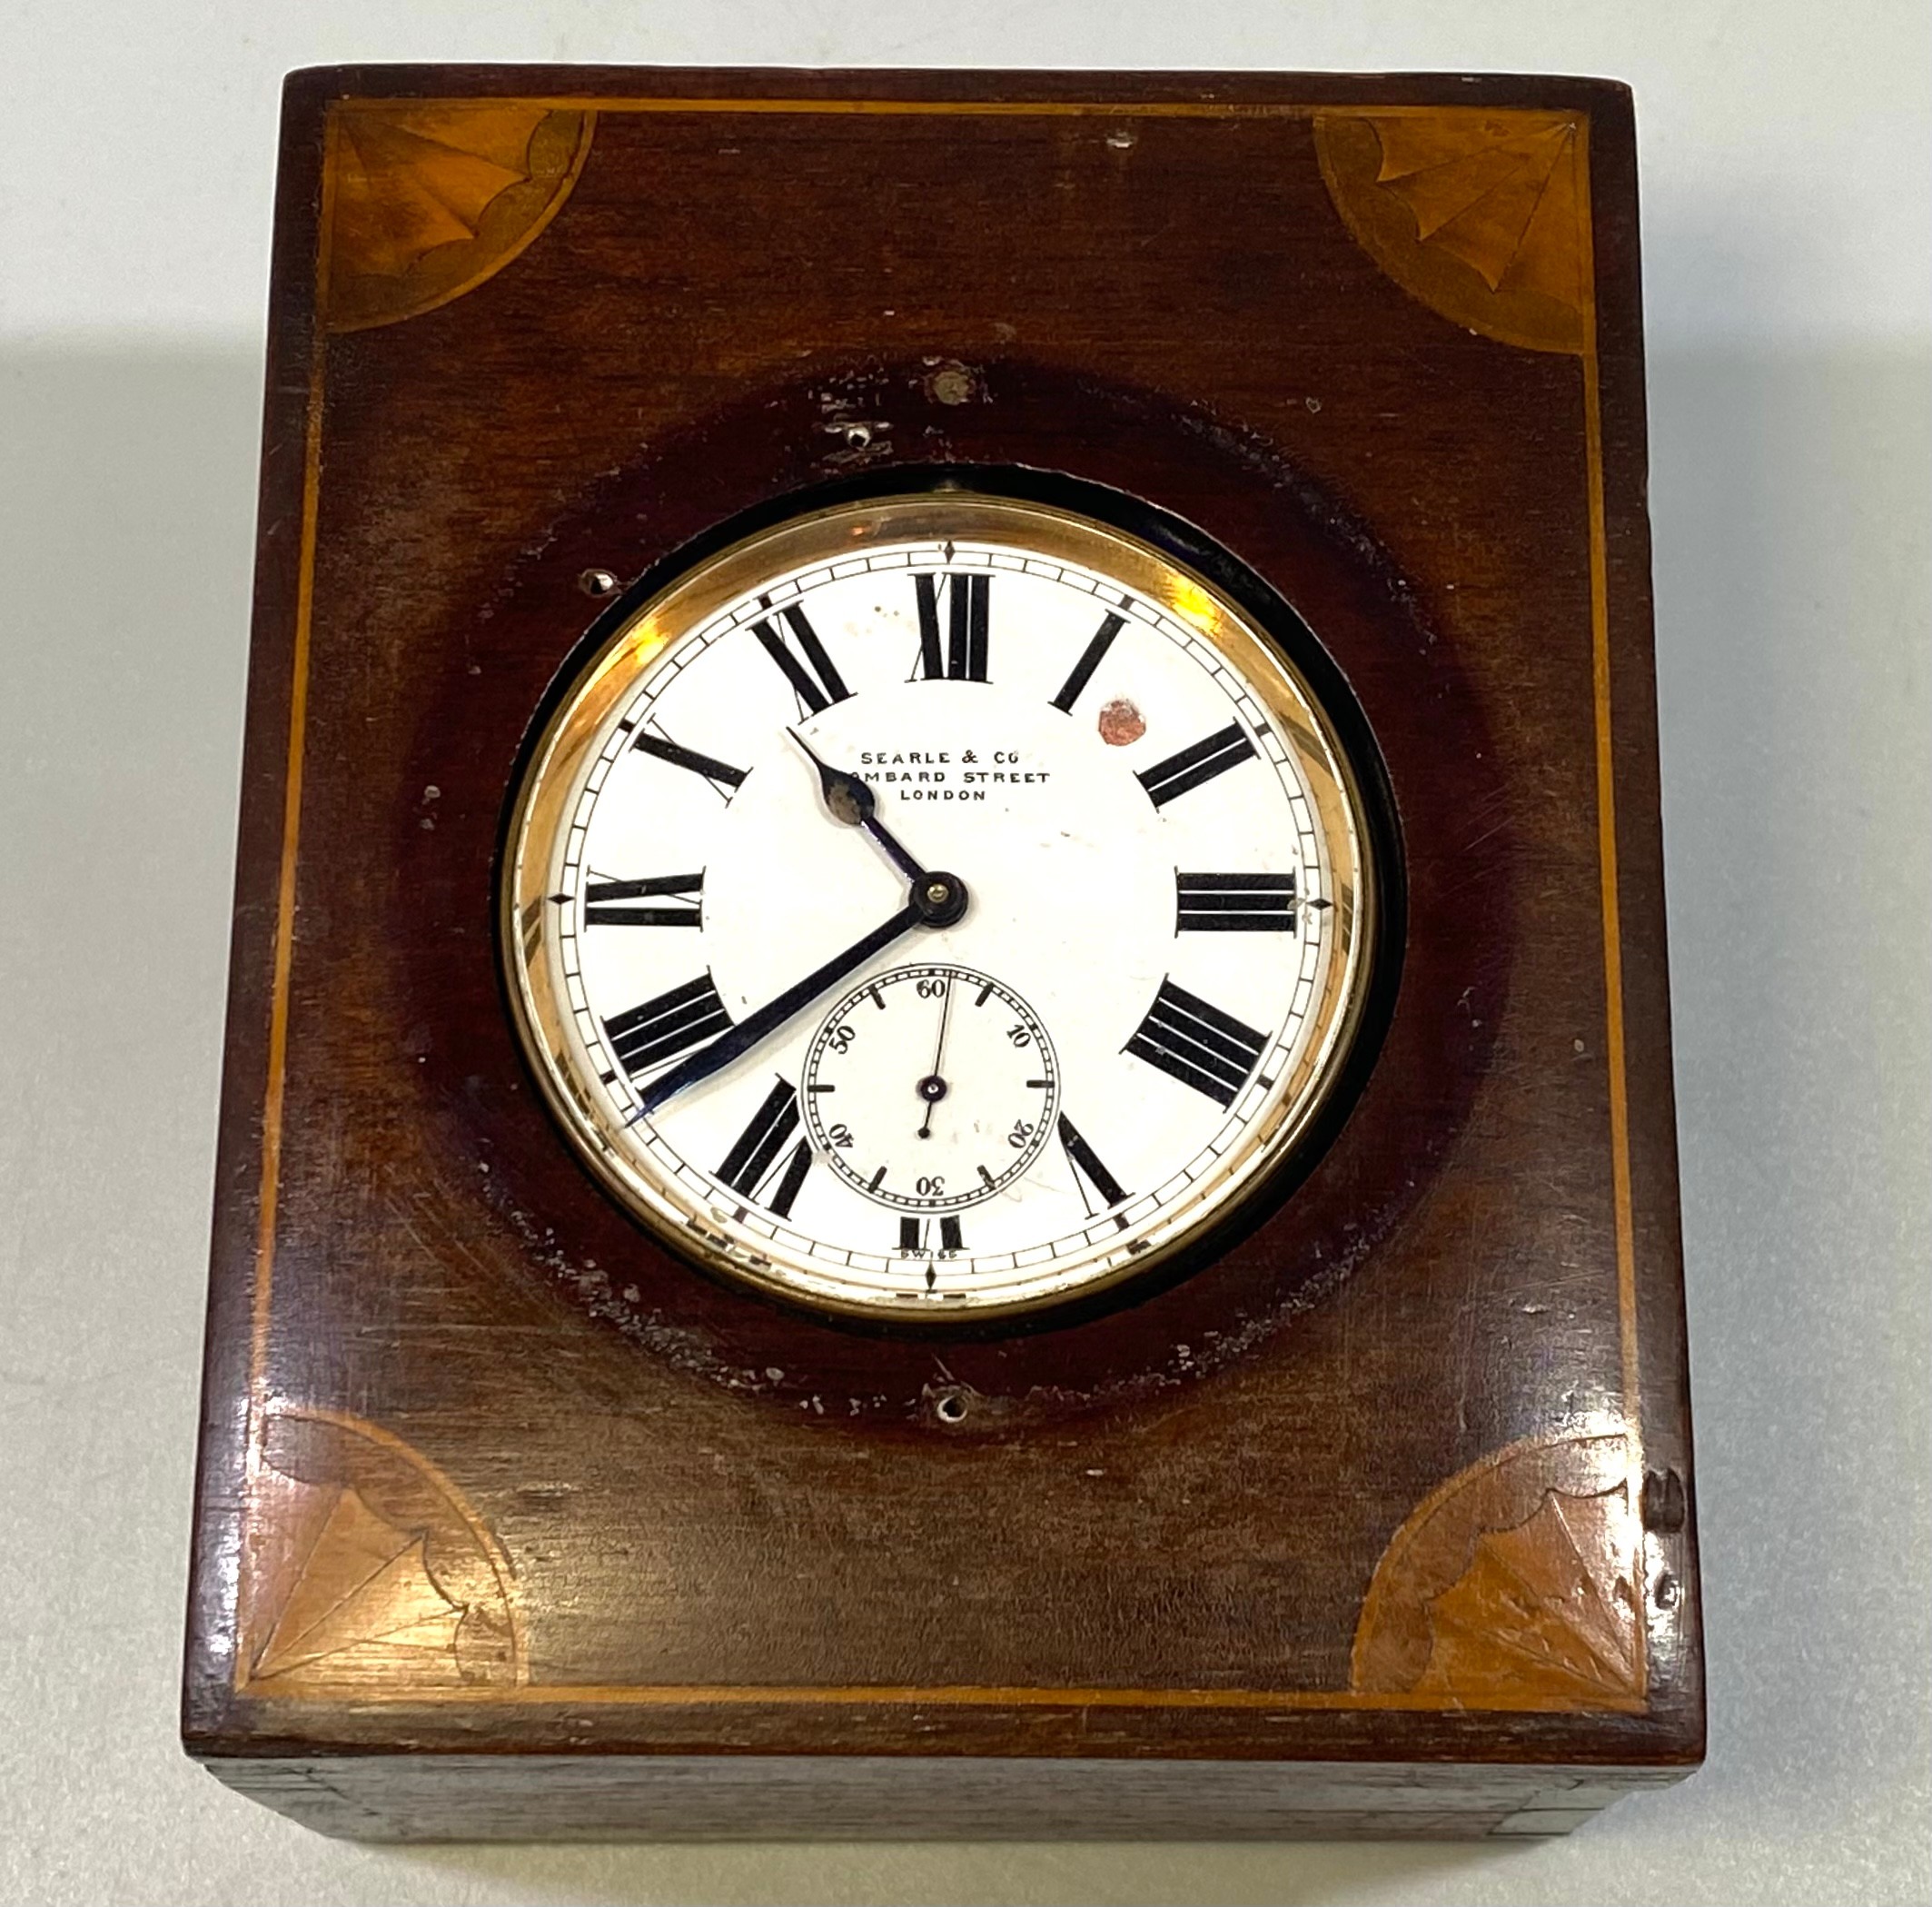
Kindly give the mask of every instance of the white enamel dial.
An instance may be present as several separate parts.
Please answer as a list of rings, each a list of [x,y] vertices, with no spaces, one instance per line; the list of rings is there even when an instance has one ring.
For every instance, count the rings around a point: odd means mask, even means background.
[[[596,1173],[640,1220],[708,1264],[814,1306],[884,1316],[997,1316],[1082,1296],[1169,1255],[1256,1187],[1290,1151],[1327,1093],[1358,1016],[1370,943],[1367,832],[1349,762],[1302,675],[1230,600],[1138,539],[1061,511],[969,492],[941,492],[820,511],[730,547],[638,608],[582,670],[540,737],[517,797],[505,877],[505,954],[520,1028],[554,1109]]]

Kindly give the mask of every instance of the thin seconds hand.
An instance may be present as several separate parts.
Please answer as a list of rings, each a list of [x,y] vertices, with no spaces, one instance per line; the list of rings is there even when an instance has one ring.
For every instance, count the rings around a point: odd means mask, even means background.
[[[926,1104],[924,1121],[916,1136],[924,1139],[930,1137],[933,1108],[946,1094],[948,1088],[940,1072],[944,1056],[953,993],[949,976],[944,984],[942,1012],[934,1061],[929,1075],[920,1081],[918,1090]]]

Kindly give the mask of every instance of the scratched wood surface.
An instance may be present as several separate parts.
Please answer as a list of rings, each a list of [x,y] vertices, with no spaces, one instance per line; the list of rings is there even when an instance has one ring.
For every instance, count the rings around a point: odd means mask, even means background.
[[[558,1783],[556,1756],[773,1755],[1110,1757],[1687,1769],[1703,1729],[1655,765],[1632,128],[1620,87],[1557,79],[368,68],[297,74],[289,86],[278,200],[261,534],[184,1724],[191,1750],[283,1805],[303,1758],[485,1748],[521,1754],[555,1828],[622,1825],[612,1783]],[[1214,1260],[1151,1295],[1054,1328],[944,1344],[823,1325],[708,1280],[646,1239],[570,1160],[519,1059],[497,982],[490,893],[505,794],[532,714],[597,612],[594,571],[628,582],[732,516],[817,484],[935,461],[1062,471],[1148,499],[1233,549],[1301,609],[1353,687],[1387,767],[1403,863],[1400,988],[1360,1098],[1310,1173]],[[411,1766],[411,1832],[481,1832],[475,1809],[436,1814],[434,1773]],[[1334,1806],[1335,1832],[1371,1832],[1376,1811]]]

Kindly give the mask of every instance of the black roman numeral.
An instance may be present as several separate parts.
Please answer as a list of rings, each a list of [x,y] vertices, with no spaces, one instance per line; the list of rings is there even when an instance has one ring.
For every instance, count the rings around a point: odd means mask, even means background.
[[[926,573],[914,575],[920,634],[920,678],[987,681],[990,574],[983,572]],[[947,618],[945,641],[942,648],[939,605],[942,586],[946,598]]]
[[[635,880],[589,879],[585,887],[585,921],[587,926],[639,926],[701,927],[702,872],[694,874],[664,876]],[[679,897],[671,905],[639,907],[614,904],[650,897]]]
[[[1176,871],[1176,931],[1295,931],[1296,874],[1192,873]]]
[[[816,714],[848,697],[850,693],[802,609],[789,604],[778,612],[751,625],[754,637],[788,678],[807,714]],[[775,621],[784,625],[784,633],[773,626]]]
[[[926,1243],[928,1221],[913,1216],[900,1217],[898,1227],[898,1250],[903,1255],[922,1255],[934,1249]],[[960,1218],[956,1215],[944,1215],[938,1221],[939,1243],[937,1249],[943,1253],[957,1253],[964,1250]]]
[[[813,1159],[809,1145],[800,1138],[778,1172],[778,1158],[798,1127],[799,1118],[796,1090],[781,1078],[767,1097],[718,1168],[718,1177],[742,1197],[759,1203],[779,1217],[788,1217]],[[760,1198],[760,1191],[777,1172],[777,1184],[769,1196]]]
[[[1253,743],[1239,725],[1234,723],[1137,775],[1157,809],[1255,755]]]
[[[1069,713],[1125,624],[1123,615],[1110,612],[1105,617],[1094,637],[1090,640],[1061,690],[1052,700],[1051,706]]]
[[[1231,1106],[1268,1044],[1267,1037],[1169,980],[1164,978],[1147,1016],[1124,1048],[1225,1107]]]
[[[697,978],[604,1021],[605,1029],[619,1062],[632,1078],[702,1043],[729,1028],[732,1022],[708,972]]]
[[[639,730],[631,745],[639,751],[699,776],[722,789],[736,790],[746,778],[747,772],[698,751],[686,748],[662,735]]]
[[[1085,1185],[1090,1183],[1101,1198],[1101,1210],[1122,1204],[1129,1197],[1064,1112],[1059,1117],[1057,1127],[1059,1138],[1075,1174],[1076,1183],[1085,1199]],[[1119,1216],[1116,1221],[1123,1229],[1128,1221]],[[1089,1204],[1089,1216],[1095,1216],[1094,1207]]]

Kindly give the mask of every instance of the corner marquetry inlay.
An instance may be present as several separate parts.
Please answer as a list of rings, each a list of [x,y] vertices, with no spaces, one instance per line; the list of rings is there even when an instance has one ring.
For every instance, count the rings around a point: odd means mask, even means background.
[[[345,101],[331,114],[326,231],[326,325],[337,333],[392,323],[445,304],[497,273],[531,243],[560,208],[575,183],[590,146],[594,114],[516,102],[404,101]]]
[[[1621,1435],[1536,1440],[1511,1447],[1463,1471],[1430,1496],[1397,1532],[1378,1564],[1358,1624],[1351,1662],[1354,1689],[1440,1696],[1445,1707],[1469,1703],[1541,1709],[1634,1708],[1641,1705],[1644,1682],[1640,1629],[1642,1534],[1630,1499],[1628,1445]]]
[[[525,1679],[509,1564],[494,1538],[448,1478],[391,1433],[342,1414],[282,1408],[271,1414],[249,1521],[253,1559],[239,1680],[250,1694],[307,1696],[511,1686]]]
[[[1336,208],[1354,236],[1397,284],[1447,319],[1491,337],[1531,349],[1580,353],[1585,348],[1590,293],[1584,120],[1570,113],[1441,108],[1422,114],[1318,114],[1313,125],[1323,174]]]

